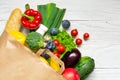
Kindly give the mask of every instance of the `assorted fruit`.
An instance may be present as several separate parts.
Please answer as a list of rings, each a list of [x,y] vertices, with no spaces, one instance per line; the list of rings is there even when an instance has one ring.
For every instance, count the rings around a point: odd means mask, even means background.
[[[25,6],[26,9],[24,13],[18,15],[22,15],[20,19],[16,19],[19,20],[20,20],[20,24],[17,23],[16,25],[20,26],[21,24],[22,28],[21,30],[18,29],[10,29],[10,27],[8,26],[6,27],[6,31],[18,41],[30,49],[35,53],[40,49],[43,49],[48,50],[53,53],[56,57],[57,58],[63,61],[65,65],[65,69],[63,73],[61,75],[67,80],[83,80],[88,74],[92,72],[95,66],[94,59],[88,56],[83,56],[78,48],[80,48],[80,46],[83,42],[83,40],[77,36],[79,34],[77,29],[72,29],[70,33],[70,34],[66,31],[70,28],[71,24],[69,20],[63,20],[63,19],[66,9],[61,9],[57,7],[55,3],[47,3],[49,4],[41,5],[37,5],[37,10],[31,9],[28,3]],[[51,57],[44,51],[40,56],[40,59],[56,71],[59,71],[61,66],[59,64],[55,59]],[[83,35],[83,39],[85,40],[89,39],[90,35],[86,31]],[[61,31],[60,26],[60,24],[63,28]],[[12,20],[13,19],[16,17],[12,16]],[[8,24],[11,24],[9,21]],[[17,27],[12,26],[15,28]],[[23,28],[25,31],[22,30]]]

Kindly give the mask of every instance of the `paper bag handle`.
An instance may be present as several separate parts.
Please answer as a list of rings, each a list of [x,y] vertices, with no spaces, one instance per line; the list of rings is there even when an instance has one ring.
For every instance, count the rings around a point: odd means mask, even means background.
[[[64,70],[65,69],[64,64],[60,59],[55,56],[52,52],[47,49],[46,51],[46,55],[47,54],[51,57],[55,59],[55,61],[57,61],[58,62],[60,66],[60,70],[58,71],[57,72],[57,73],[62,74],[62,73]],[[40,56],[43,52],[45,49],[39,49],[36,54],[38,56]]]

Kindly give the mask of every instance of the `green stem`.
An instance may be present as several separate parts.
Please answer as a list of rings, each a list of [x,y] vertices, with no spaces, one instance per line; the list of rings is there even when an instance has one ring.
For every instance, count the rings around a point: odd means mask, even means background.
[[[30,5],[28,4],[26,4],[25,7],[26,10],[30,9]]]
[[[33,16],[29,16],[25,14],[22,15],[29,19],[30,23],[31,22],[35,19],[34,18]]]

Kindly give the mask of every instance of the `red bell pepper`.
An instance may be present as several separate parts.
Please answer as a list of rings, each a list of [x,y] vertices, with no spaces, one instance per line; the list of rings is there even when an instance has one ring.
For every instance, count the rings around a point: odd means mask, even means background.
[[[42,18],[42,16],[40,12],[32,9],[27,9],[24,13],[21,19],[21,22],[22,26],[31,30],[37,29],[39,26],[41,22]]]

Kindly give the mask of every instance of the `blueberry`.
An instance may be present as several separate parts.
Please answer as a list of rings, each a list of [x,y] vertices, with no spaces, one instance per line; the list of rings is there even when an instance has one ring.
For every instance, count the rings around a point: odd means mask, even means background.
[[[64,29],[68,29],[70,26],[70,21],[68,20],[63,20],[62,22],[62,26]]]
[[[58,30],[55,28],[51,28],[50,30],[50,34],[53,35],[57,35],[58,34]]]
[[[50,41],[48,42],[46,48],[47,46],[47,49],[51,50],[55,48],[55,45],[53,41]]]

